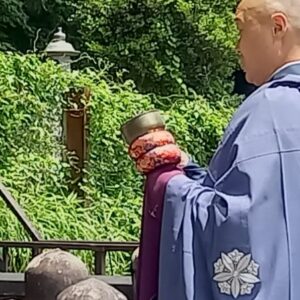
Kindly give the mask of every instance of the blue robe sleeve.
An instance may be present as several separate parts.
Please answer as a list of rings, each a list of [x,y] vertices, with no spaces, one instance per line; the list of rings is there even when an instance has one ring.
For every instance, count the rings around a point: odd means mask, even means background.
[[[186,176],[192,179],[202,182],[207,174],[207,172],[206,168],[202,168],[196,163],[190,159],[190,160],[187,165],[183,168],[184,171]]]
[[[297,282],[300,278],[300,234],[299,229],[300,211],[300,185],[298,181],[300,168],[300,96],[299,91],[282,87],[274,89],[261,89],[245,102],[235,115],[224,136],[222,143],[213,158],[206,172],[197,171],[191,175],[183,174],[175,176],[167,183],[161,236],[160,255],[159,300],[227,300],[231,299],[258,300],[293,300],[300,299],[300,288]]]

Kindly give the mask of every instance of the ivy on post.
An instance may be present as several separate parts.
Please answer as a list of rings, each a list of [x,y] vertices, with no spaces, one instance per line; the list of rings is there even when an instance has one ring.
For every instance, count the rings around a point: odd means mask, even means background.
[[[63,122],[63,129],[64,143],[68,151],[71,162],[71,173],[72,181],[71,188],[81,195],[82,195],[82,191],[80,187],[84,174],[85,163],[87,160],[88,153],[87,126],[88,120],[87,107],[90,97],[90,90],[87,88],[71,88],[65,95],[66,100],[69,105],[64,111]]]

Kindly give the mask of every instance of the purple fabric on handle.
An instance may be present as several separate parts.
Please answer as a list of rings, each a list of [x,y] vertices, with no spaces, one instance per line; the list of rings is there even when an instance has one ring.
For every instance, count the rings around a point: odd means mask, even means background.
[[[173,165],[167,165],[153,171],[147,175],[145,184],[143,210],[142,223],[142,230],[140,242],[139,261],[137,276],[137,300],[157,300],[158,291],[159,254],[159,253],[163,206],[166,186],[171,178],[176,175],[182,173],[182,170]]]

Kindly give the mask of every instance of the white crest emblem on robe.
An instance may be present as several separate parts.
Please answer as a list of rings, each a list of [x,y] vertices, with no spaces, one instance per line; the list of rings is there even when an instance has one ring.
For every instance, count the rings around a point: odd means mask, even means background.
[[[235,250],[227,254],[221,252],[221,257],[214,264],[214,271],[215,275],[212,279],[217,282],[219,289],[222,294],[232,295],[235,299],[243,295],[250,295],[256,283],[259,283],[258,273],[259,265],[255,261],[251,259],[251,254],[245,254],[237,250]]]

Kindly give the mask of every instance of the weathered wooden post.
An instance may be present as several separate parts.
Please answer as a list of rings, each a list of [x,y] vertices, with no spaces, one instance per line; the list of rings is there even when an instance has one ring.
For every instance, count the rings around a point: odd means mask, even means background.
[[[69,107],[64,110],[64,124],[63,128],[64,136],[64,143],[66,146],[68,152],[74,153],[76,159],[72,165],[71,173],[73,184],[72,189],[74,189],[80,194],[79,184],[83,177],[83,170],[85,167],[85,163],[87,160],[88,151],[87,128],[88,117],[87,110],[86,106],[90,98],[90,90],[87,88],[82,88],[77,90],[73,87],[65,96]]]

